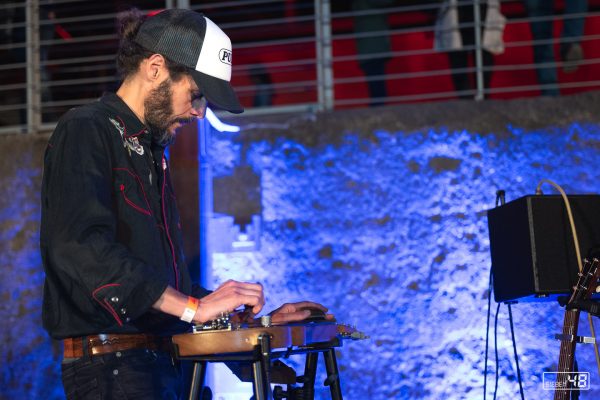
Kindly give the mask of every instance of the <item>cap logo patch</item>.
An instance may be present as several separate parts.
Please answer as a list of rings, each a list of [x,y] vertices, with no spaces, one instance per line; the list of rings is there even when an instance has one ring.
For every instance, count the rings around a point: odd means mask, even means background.
[[[231,65],[232,63],[232,53],[230,50],[226,49],[221,49],[219,53],[219,57],[220,61],[226,64]]]

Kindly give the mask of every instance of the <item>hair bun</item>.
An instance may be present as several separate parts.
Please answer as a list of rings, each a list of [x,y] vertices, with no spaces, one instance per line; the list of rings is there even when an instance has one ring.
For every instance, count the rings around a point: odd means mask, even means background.
[[[126,40],[133,40],[139,29],[142,24],[146,18],[145,14],[136,8],[132,8],[127,10],[119,12],[116,17],[117,25],[117,31],[119,35],[121,41]]]

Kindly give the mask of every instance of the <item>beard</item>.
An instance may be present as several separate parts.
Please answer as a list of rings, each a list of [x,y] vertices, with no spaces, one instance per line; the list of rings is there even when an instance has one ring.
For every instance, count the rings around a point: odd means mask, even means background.
[[[169,127],[177,123],[189,123],[194,118],[176,118],[173,113],[172,100],[173,93],[171,88],[172,83],[171,79],[166,79],[150,92],[148,96],[144,101],[145,112],[144,117],[146,124],[150,131],[155,142],[162,146],[165,146],[173,143],[175,137],[175,133],[170,131]]]

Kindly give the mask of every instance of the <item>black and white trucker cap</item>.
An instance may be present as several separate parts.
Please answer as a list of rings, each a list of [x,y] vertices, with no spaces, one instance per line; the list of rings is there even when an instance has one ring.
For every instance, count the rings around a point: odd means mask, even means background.
[[[134,41],[146,49],[162,55],[174,62],[190,68],[190,72],[199,88],[210,104],[233,113],[242,113],[243,109],[230,83],[232,66],[232,48],[230,39],[221,29],[203,14],[184,9],[168,9],[146,19],[141,26]]]

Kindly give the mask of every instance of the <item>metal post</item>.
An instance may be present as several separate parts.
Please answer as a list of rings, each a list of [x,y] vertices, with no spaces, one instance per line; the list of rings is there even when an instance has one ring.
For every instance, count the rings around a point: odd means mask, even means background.
[[[482,46],[482,36],[483,26],[481,18],[480,5],[480,0],[474,0],[473,3],[474,10],[475,50],[476,78],[476,91],[475,100],[479,101],[484,99],[484,88],[483,69]]]
[[[304,374],[302,380],[303,386],[304,400],[314,400],[314,389],[318,358],[319,352],[313,353],[308,353],[306,357]]]
[[[333,101],[334,97],[333,88],[332,51],[331,22],[331,9],[329,0],[315,0],[315,21],[316,43],[317,85],[319,109],[321,111],[333,109]]]
[[[29,0],[26,4],[26,55],[27,65],[26,69],[27,81],[27,131],[30,133],[38,133],[41,123],[41,84],[40,61],[40,47],[39,24],[39,0]]]
[[[258,336],[259,344],[259,350],[258,359],[252,363],[253,377],[253,387],[255,400],[272,400],[273,397],[271,392],[270,379],[271,342],[271,338],[268,334],[264,333]]]
[[[265,393],[265,389],[266,385],[264,379],[261,367],[261,361],[255,361],[252,363],[253,381],[253,388],[254,400],[268,400],[268,394]]]
[[[331,396],[332,400],[342,400],[342,394],[339,375],[335,353],[335,351],[333,348],[327,350],[323,353],[325,361],[327,374],[326,385],[329,385],[330,387]]]
[[[190,4],[189,0],[176,0],[176,8],[181,9],[188,9],[190,8]],[[175,0],[165,0],[165,8],[168,9],[175,8]]]
[[[189,400],[198,400],[199,396],[204,385],[206,370],[206,361],[194,361],[189,397]]]

